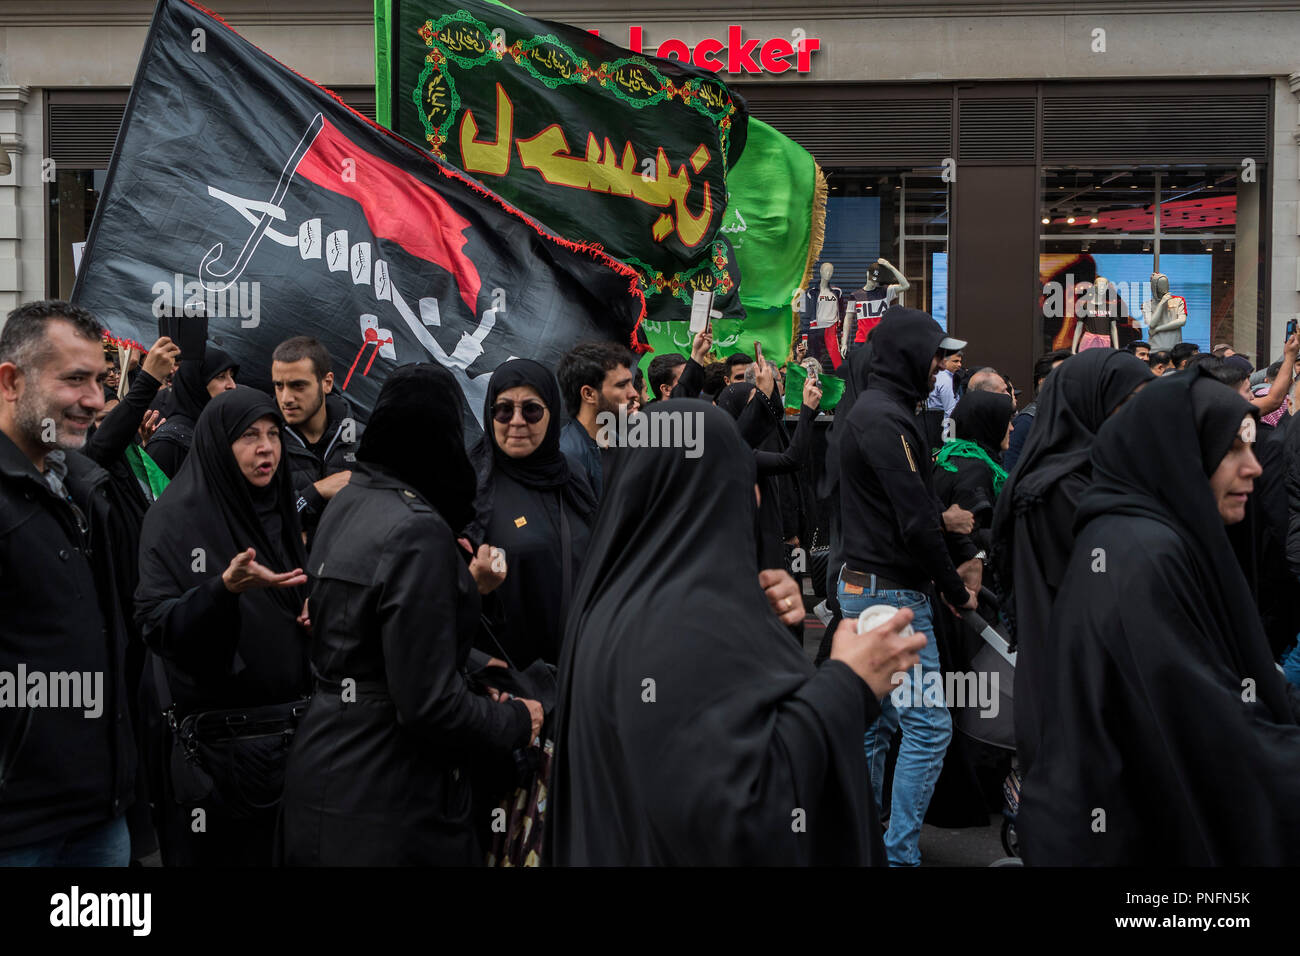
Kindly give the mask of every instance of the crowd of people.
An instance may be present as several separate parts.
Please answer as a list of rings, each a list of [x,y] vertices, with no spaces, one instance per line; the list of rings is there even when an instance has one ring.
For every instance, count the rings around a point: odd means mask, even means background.
[[[330,354],[314,337],[292,336],[262,358],[271,393],[241,384],[242,366],[214,344],[191,356],[167,339],[105,357],[105,331],[93,315],[64,301],[39,301],[14,309],[0,332],[0,824],[0,865],[123,865],[159,854],[164,865],[440,865],[919,864],[921,825],[986,756],[956,733],[952,700],[897,692],[974,668],[969,620],[993,622],[1015,646],[1014,750],[993,763],[1017,782],[1019,850],[1029,865],[1293,863],[1300,859],[1300,427],[1289,427],[1300,335],[1260,369],[1228,347],[1047,352],[1034,366],[1031,402],[996,368],[962,366],[967,347],[922,311],[894,305],[838,370],[846,387],[823,433],[821,367],[797,348],[798,387],[760,351],[716,357],[709,328],[694,337],[690,355],[655,355],[642,376],[634,353],[613,342],[578,343],[554,367],[514,358],[493,370],[475,436],[454,374],[427,363],[396,368],[365,415],[336,389]],[[702,454],[667,446],[625,447],[602,426],[612,417],[687,415],[700,421]],[[803,647],[812,593],[826,633],[815,659]]]

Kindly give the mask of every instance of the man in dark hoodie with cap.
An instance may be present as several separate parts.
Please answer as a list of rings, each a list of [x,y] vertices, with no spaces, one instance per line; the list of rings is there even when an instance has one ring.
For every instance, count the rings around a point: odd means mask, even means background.
[[[947,337],[933,318],[922,311],[895,306],[887,310],[873,333],[869,384],[843,422],[839,446],[843,565],[836,592],[844,618],[855,618],[874,604],[912,609],[914,629],[928,635],[919,666],[882,702],[881,715],[866,734],[866,748],[876,803],[882,806],[884,767],[895,729],[903,734],[893,780],[890,820],[885,842],[891,866],[919,866],[919,831],[951,736],[951,721],[942,696],[923,693],[940,669],[933,631],[930,598],[935,590],[951,607],[975,609],[977,593],[966,586],[963,574],[976,581],[983,555],[965,555],[959,572],[945,545],[942,509],[933,489],[930,457],[916,417],[917,406],[932,390],[942,354],[961,350],[967,343]]]

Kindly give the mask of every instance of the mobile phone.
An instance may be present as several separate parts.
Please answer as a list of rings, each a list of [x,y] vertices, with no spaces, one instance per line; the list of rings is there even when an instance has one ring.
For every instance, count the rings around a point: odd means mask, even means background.
[[[158,318],[159,337],[169,337],[180,349],[179,361],[197,360],[203,361],[208,330],[208,316],[163,315]]]
[[[1293,317],[1292,319],[1287,322],[1285,337],[1289,340],[1297,331],[1297,319]]]
[[[698,290],[693,293],[689,331],[693,337],[707,328],[712,308],[714,295],[712,291],[706,290]]]

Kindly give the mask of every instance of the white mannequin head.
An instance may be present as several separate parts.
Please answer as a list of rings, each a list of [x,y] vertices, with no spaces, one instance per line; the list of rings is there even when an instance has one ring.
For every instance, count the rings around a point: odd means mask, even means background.
[[[822,287],[828,287],[830,281],[834,271],[833,265],[828,262],[823,262],[820,267],[819,272]]]

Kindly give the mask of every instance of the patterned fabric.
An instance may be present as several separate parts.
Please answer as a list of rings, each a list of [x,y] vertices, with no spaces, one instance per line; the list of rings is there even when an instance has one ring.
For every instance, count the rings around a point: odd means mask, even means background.
[[[531,782],[527,787],[516,788],[514,794],[497,808],[502,814],[494,813],[493,830],[493,842],[487,856],[487,865],[505,867],[538,867],[543,846],[544,827],[554,743],[548,739],[542,750],[540,762]],[[498,829],[497,820],[504,818],[504,827]]]

